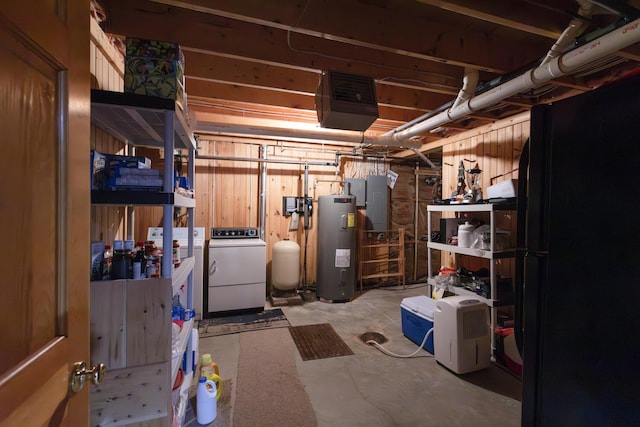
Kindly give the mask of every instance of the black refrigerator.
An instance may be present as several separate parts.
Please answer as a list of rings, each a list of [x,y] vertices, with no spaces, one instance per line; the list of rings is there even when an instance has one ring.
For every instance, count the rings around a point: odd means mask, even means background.
[[[640,76],[631,76],[581,95],[532,109],[530,138],[522,155],[520,170],[518,241],[520,249],[516,268],[516,336],[523,360],[522,426],[640,426]]]

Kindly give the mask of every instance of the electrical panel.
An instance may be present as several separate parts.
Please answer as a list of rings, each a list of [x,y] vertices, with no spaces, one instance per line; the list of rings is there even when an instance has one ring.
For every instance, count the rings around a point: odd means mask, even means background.
[[[366,203],[366,182],[364,179],[356,178],[345,178],[345,187],[347,187],[348,194],[355,196],[356,200],[356,207],[365,207]]]
[[[366,179],[366,229],[375,230],[388,230],[387,221],[388,201],[389,197],[388,194],[387,179],[387,175],[369,175]]]

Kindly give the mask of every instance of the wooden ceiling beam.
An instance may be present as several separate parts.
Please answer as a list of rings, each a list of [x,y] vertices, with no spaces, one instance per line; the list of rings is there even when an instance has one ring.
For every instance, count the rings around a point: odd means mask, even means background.
[[[248,113],[255,105],[276,106],[297,110],[302,110],[306,109],[315,111],[315,92],[285,90],[251,84],[243,84],[236,81],[222,81],[211,79],[188,77],[185,89],[188,94],[193,93],[198,94],[198,98],[209,103],[227,100],[239,103],[244,102],[245,106],[252,105],[247,109]],[[379,85],[377,93],[378,97],[378,106],[380,117],[402,123],[409,121],[441,107],[454,99],[450,96],[400,88],[387,87]],[[478,111],[468,117],[480,120],[496,120],[495,116]],[[514,100],[514,105],[531,107],[531,106]],[[289,111],[294,116],[295,112]]]
[[[504,27],[554,40],[558,39],[572,18],[578,16],[578,5],[576,1],[574,10],[559,9],[552,3],[515,1],[511,0],[496,0],[483,2],[481,8],[478,7],[478,2],[473,0],[417,0],[422,3],[458,14],[496,24]],[[618,52],[618,56],[635,61],[640,61],[640,46],[632,46]],[[594,10],[599,11],[598,6],[594,4]]]
[[[109,0],[111,17],[109,26],[117,25],[124,15],[134,14],[119,11],[122,7],[136,10],[136,15],[146,10],[149,17],[170,16],[171,21],[161,28],[164,33],[172,25],[187,31],[197,30],[193,25],[195,19],[209,22],[210,30],[226,34],[225,39],[229,43],[241,28],[246,39],[254,41],[268,33],[289,33],[291,45],[302,36],[336,42],[355,48],[376,50],[384,53],[411,58],[415,61],[424,61],[450,65],[501,74],[534,60],[526,52],[537,51],[536,57],[544,55],[548,47],[548,40],[532,37],[515,40],[494,34],[493,29],[478,29],[442,22],[431,17],[438,10],[422,5],[421,14],[401,14],[393,8],[393,3],[381,12],[380,7],[352,0],[328,0],[321,3],[311,2],[303,15],[296,0],[282,0],[276,8],[271,4],[260,7],[256,1],[239,2],[230,0],[216,2],[216,8],[210,7],[210,2],[203,0],[158,0],[154,3],[117,0]],[[138,19],[132,29],[145,24]],[[294,12],[297,17],[303,16],[299,22],[294,21]],[[367,25],[354,25],[354,19],[361,23]],[[263,11],[268,6],[271,13]]]
[[[182,49],[185,55],[185,62],[188,66],[188,75],[199,78],[213,78],[221,80],[235,81],[247,84],[255,84],[294,91],[313,91],[319,83],[322,70],[292,66],[290,64],[261,61],[256,59],[186,47]],[[378,79],[376,83],[383,86],[396,87],[420,91],[444,94],[454,98],[458,93],[462,82],[426,74],[421,81],[386,78]]]
[[[226,101],[222,104],[218,104],[198,97],[194,102],[190,104],[190,110],[196,112],[205,113],[209,120],[217,120],[218,117],[238,117],[238,111],[242,111],[241,117],[248,124],[254,119],[268,119],[285,121],[291,123],[292,119],[299,123],[306,123],[310,125],[318,125],[317,112],[308,110],[297,110],[294,112],[288,109],[278,107],[259,105],[255,104],[251,105],[244,103],[237,103]],[[409,120],[393,120],[385,118],[376,120],[372,125],[369,130],[376,132],[383,133],[396,128]],[[230,108],[235,104],[235,108]]]
[[[260,62],[267,61],[304,68],[325,70],[332,69],[380,78],[392,75],[398,78],[415,79],[416,75],[433,76],[448,79],[450,84],[457,85],[464,71],[459,67],[412,58],[402,55],[362,48],[356,49],[343,43],[296,34],[295,40],[287,39],[286,31],[262,27],[247,23],[181,9],[172,8],[143,0],[106,0],[109,7],[105,31],[116,35],[174,41],[186,48],[192,48],[255,59]]]
[[[481,3],[473,0],[417,0],[421,3],[475,19],[481,20],[516,30],[551,39],[557,39],[572,17],[556,13],[549,13],[550,11],[534,4],[521,1],[505,0],[486,1]],[[577,3],[576,2],[575,12],[578,8]]]

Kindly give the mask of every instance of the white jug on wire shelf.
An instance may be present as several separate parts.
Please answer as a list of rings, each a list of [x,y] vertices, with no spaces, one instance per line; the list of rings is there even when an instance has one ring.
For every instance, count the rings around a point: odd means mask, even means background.
[[[469,222],[465,222],[465,224],[460,224],[458,227],[458,246],[467,248],[470,247],[473,242],[473,231],[475,227],[471,224]]]

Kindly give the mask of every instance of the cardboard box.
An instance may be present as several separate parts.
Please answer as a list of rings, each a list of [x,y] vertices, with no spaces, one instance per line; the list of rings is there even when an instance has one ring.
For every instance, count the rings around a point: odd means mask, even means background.
[[[106,154],[106,163],[105,168],[110,169],[116,167],[130,168],[139,169],[151,169],[151,161],[149,158],[142,156],[130,156],[111,154]]]
[[[186,110],[186,96],[183,85],[178,81],[175,76],[165,75],[158,75],[144,74],[136,75],[125,72],[124,85],[124,92],[142,95],[153,96],[174,100],[182,110]]]
[[[108,168],[108,178],[133,177],[162,178],[163,174],[161,170],[155,169],[142,169],[126,167],[118,166]]]
[[[184,73],[184,56],[178,44],[170,42],[140,39],[136,38],[126,38],[126,50],[124,80],[124,92],[143,95],[160,97],[174,100],[182,110],[186,110],[186,99]]]
[[[111,190],[125,189],[132,190],[138,189],[143,190],[160,190],[163,185],[163,179],[159,177],[147,176],[137,176],[116,177],[107,178],[105,188]]]
[[[126,56],[133,56],[151,58],[166,59],[178,61],[184,68],[184,55],[180,48],[179,44],[172,42],[127,37],[125,42],[126,46]]]
[[[171,77],[184,86],[184,72],[183,67],[178,61],[166,59],[150,58],[127,56],[125,59],[125,75],[129,74],[133,76],[144,75],[166,76],[167,78]]]
[[[518,184],[518,180],[514,179],[509,179],[487,187],[487,194],[489,199],[515,198],[517,196]]]
[[[107,155],[101,153],[91,149],[91,168],[90,175],[91,189],[94,190],[104,188],[105,176],[104,172],[107,164]]]
[[[125,169],[151,171],[151,160],[143,156],[129,156],[101,153],[92,149],[91,154],[91,172],[90,177],[92,190],[101,190],[109,187],[108,179],[113,178],[117,178],[125,174],[135,174],[135,172],[125,171]],[[156,177],[161,174],[159,170],[152,172],[142,172],[146,175],[150,174]]]
[[[128,189],[134,189],[131,187],[141,187],[145,189],[152,189],[159,190],[163,185],[163,175],[160,170],[154,169],[146,169],[130,168],[117,166],[108,169],[107,173],[106,188],[112,190],[118,189],[124,187]]]
[[[436,301],[426,296],[420,296],[404,298],[401,303],[401,309],[402,331],[404,335],[417,345],[421,345],[428,331],[434,327],[434,314],[436,307]],[[423,348],[434,355],[433,331],[428,338]]]

